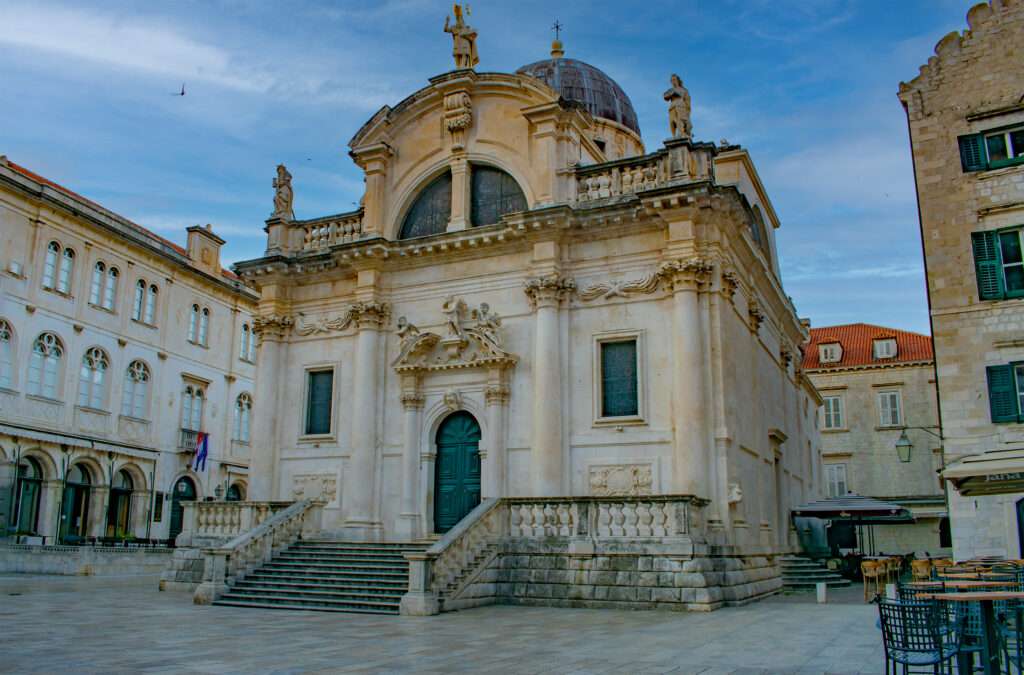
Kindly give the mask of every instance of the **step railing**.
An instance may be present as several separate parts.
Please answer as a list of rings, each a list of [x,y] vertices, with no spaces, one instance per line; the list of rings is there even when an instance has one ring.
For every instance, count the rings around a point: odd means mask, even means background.
[[[489,550],[496,550],[505,539],[561,539],[568,542],[569,551],[592,553],[596,544],[641,540],[664,543],[681,541],[703,532],[702,511],[707,502],[690,494],[628,497],[570,497],[486,499],[425,552],[405,554],[409,565],[409,590],[402,598],[401,613],[408,615],[430,615],[440,612],[448,589],[463,586],[465,580],[477,574],[481,565],[490,564]]]
[[[240,579],[257,567],[271,560],[276,555],[291,545],[304,534],[309,535],[319,531],[323,501],[302,500],[279,511],[252,529],[219,546],[202,549],[204,563],[203,580],[196,589],[193,598],[195,604],[210,604],[228,590],[228,584]]]
[[[257,526],[275,513],[291,505],[294,502],[282,501],[246,501],[234,502],[220,501],[202,502],[183,502],[182,530],[176,541],[177,546],[187,546],[209,544],[214,540],[236,536]]]

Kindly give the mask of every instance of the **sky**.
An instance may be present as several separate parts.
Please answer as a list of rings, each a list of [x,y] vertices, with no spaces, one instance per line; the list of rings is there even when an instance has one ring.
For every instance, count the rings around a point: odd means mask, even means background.
[[[222,254],[225,265],[264,253],[263,223],[272,209],[274,166],[283,161],[293,175],[296,217],[306,218],[354,210],[363,190],[362,175],[347,155],[349,139],[379,107],[395,104],[453,66],[450,37],[441,31],[450,4],[434,0],[382,0],[360,3],[337,0],[179,0],[172,2],[1,0],[0,9],[0,153],[181,244],[188,225],[210,223],[227,242]],[[554,20],[562,22],[566,54],[603,69],[624,88],[635,106],[648,152],[669,136],[663,98],[671,72],[679,73],[692,95],[694,139],[737,143],[749,149],[783,225],[776,233],[784,287],[801,314],[817,326],[860,321],[928,333],[927,305],[906,117],[896,96],[900,81],[913,79],[943,34],[966,28],[965,13],[972,3],[953,0],[676,0],[672,2],[482,2],[471,3],[470,23],[479,31],[480,71],[514,72],[519,66],[548,57]]]

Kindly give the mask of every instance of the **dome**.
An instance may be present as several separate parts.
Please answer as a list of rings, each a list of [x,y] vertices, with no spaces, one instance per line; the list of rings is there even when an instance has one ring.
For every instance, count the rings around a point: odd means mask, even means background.
[[[518,69],[516,73],[528,75],[543,81],[560,94],[563,99],[581,104],[593,116],[615,121],[641,135],[636,113],[629,98],[619,85],[600,69],[578,60],[557,56],[550,59],[540,61],[526,65]]]

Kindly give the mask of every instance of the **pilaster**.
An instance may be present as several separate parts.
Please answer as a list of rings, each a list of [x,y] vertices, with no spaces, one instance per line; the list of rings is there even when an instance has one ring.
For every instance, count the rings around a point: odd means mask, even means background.
[[[485,447],[481,457],[484,469],[481,498],[500,498],[505,496],[506,446],[505,423],[510,395],[510,390],[506,382],[505,370],[496,368],[489,371],[487,388],[484,393],[487,421]]]
[[[253,333],[258,341],[258,356],[255,369],[254,388],[264,394],[254,399],[253,430],[251,438],[251,455],[249,493],[248,498],[254,501],[270,501],[276,497],[277,441],[278,389],[277,383],[281,381],[279,370],[281,359],[281,344],[286,338],[293,324],[292,316],[280,314],[267,314],[253,318]]]
[[[423,409],[425,398],[420,388],[420,379],[417,374],[403,376],[401,399],[403,414],[402,499],[399,517],[396,526],[396,534],[403,539],[412,539],[424,535],[418,508],[418,497],[420,441]]]

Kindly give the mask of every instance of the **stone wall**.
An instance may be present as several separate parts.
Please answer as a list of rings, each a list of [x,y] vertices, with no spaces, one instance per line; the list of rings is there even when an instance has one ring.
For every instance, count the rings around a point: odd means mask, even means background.
[[[0,573],[99,576],[134,576],[157,575],[163,570],[172,554],[171,549],[161,548],[84,547],[68,546],[45,546],[8,544],[0,546]]]

